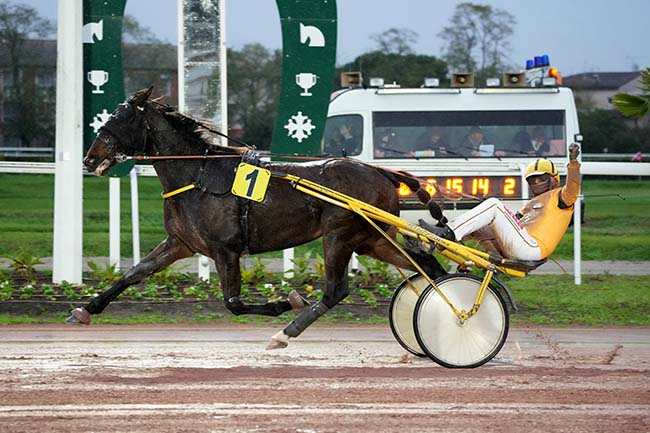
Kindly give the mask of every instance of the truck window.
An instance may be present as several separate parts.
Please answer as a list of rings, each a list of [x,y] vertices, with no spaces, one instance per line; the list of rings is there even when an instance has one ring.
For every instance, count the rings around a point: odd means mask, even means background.
[[[566,156],[565,114],[563,110],[539,110],[517,111],[481,111],[373,112],[373,149],[375,158],[445,158],[516,157],[547,156]]]
[[[355,115],[341,115],[329,117],[326,123],[321,146],[322,153],[337,156],[345,155],[350,156],[360,155],[362,149],[363,135],[363,121],[361,115],[353,114]]]

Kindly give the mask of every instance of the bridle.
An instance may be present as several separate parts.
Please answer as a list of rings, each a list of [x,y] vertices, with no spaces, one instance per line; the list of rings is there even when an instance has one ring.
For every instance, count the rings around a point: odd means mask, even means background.
[[[104,136],[100,138],[104,143],[104,150],[109,154],[119,163],[126,161],[131,158],[125,153],[124,144],[131,141],[123,135],[121,131],[110,126],[109,125],[111,118],[99,129],[99,133],[105,132]],[[126,102],[121,105],[128,110],[134,110],[132,123],[141,119],[145,127],[142,132],[142,138],[140,141],[142,144],[142,149],[133,153],[138,153],[145,154],[147,149],[148,141],[148,133],[152,128],[147,120],[146,115],[147,106],[134,106],[130,103]],[[155,142],[154,147],[155,150]]]

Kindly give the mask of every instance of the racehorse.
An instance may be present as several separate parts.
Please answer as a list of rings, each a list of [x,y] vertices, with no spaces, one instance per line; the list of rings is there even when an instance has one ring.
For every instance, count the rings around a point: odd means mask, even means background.
[[[234,315],[255,314],[277,316],[294,308],[303,308],[302,313],[283,330],[273,336],[268,348],[286,347],[290,337],[296,337],[319,317],[350,294],[345,281],[348,263],[353,252],[369,256],[405,269],[414,270],[412,264],[385,238],[358,215],[294,189],[289,181],[271,178],[264,201],[255,202],[236,197],[230,192],[236,170],[248,148],[214,144],[216,136],[210,123],[180,113],[172,107],[149,99],[153,87],[136,92],[120,104],[101,128],[83,161],[87,171],[106,176],[111,167],[125,157],[141,154],[150,156],[164,192],[170,193],[164,201],[164,222],[167,238],[139,263],[130,269],[114,284],[83,307],[74,309],[67,322],[89,324],[92,315],[101,313],[126,288],[163,269],[178,260],[199,253],[213,259],[220,279],[225,305]],[[246,304],[239,298],[241,285],[240,258],[243,254],[252,254],[285,249],[322,237],[326,279],[324,294],[319,302],[310,305],[296,293],[287,300],[262,304]],[[267,169],[291,174],[316,182],[397,215],[399,210],[396,186],[403,181],[414,191],[420,189],[419,181],[405,174],[390,171],[345,158],[331,158],[306,163],[257,161]],[[412,257],[433,279],[446,273],[433,256],[417,251],[408,251]],[[394,238],[396,231],[394,227],[380,224]]]

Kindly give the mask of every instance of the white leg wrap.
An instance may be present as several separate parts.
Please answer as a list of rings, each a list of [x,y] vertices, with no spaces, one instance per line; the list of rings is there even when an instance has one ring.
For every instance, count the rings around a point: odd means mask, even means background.
[[[290,337],[283,332],[285,331],[281,331],[272,336],[271,340],[267,346],[266,350],[272,350],[276,349],[285,348],[288,346],[288,342]]]

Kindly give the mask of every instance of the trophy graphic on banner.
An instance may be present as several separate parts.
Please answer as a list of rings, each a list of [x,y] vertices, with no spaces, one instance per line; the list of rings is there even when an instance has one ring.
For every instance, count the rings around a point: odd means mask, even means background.
[[[88,81],[97,88],[92,90],[92,94],[102,94],[105,92],[99,88],[107,83],[109,76],[108,72],[101,70],[93,70],[87,73],[87,77]]]
[[[309,89],[313,87],[316,83],[318,78],[315,74],[311,73],[300,73],[296,75],[296,84],[304,90],[299,94],[302,96],[312,96],[312,93],[309,92]]]

